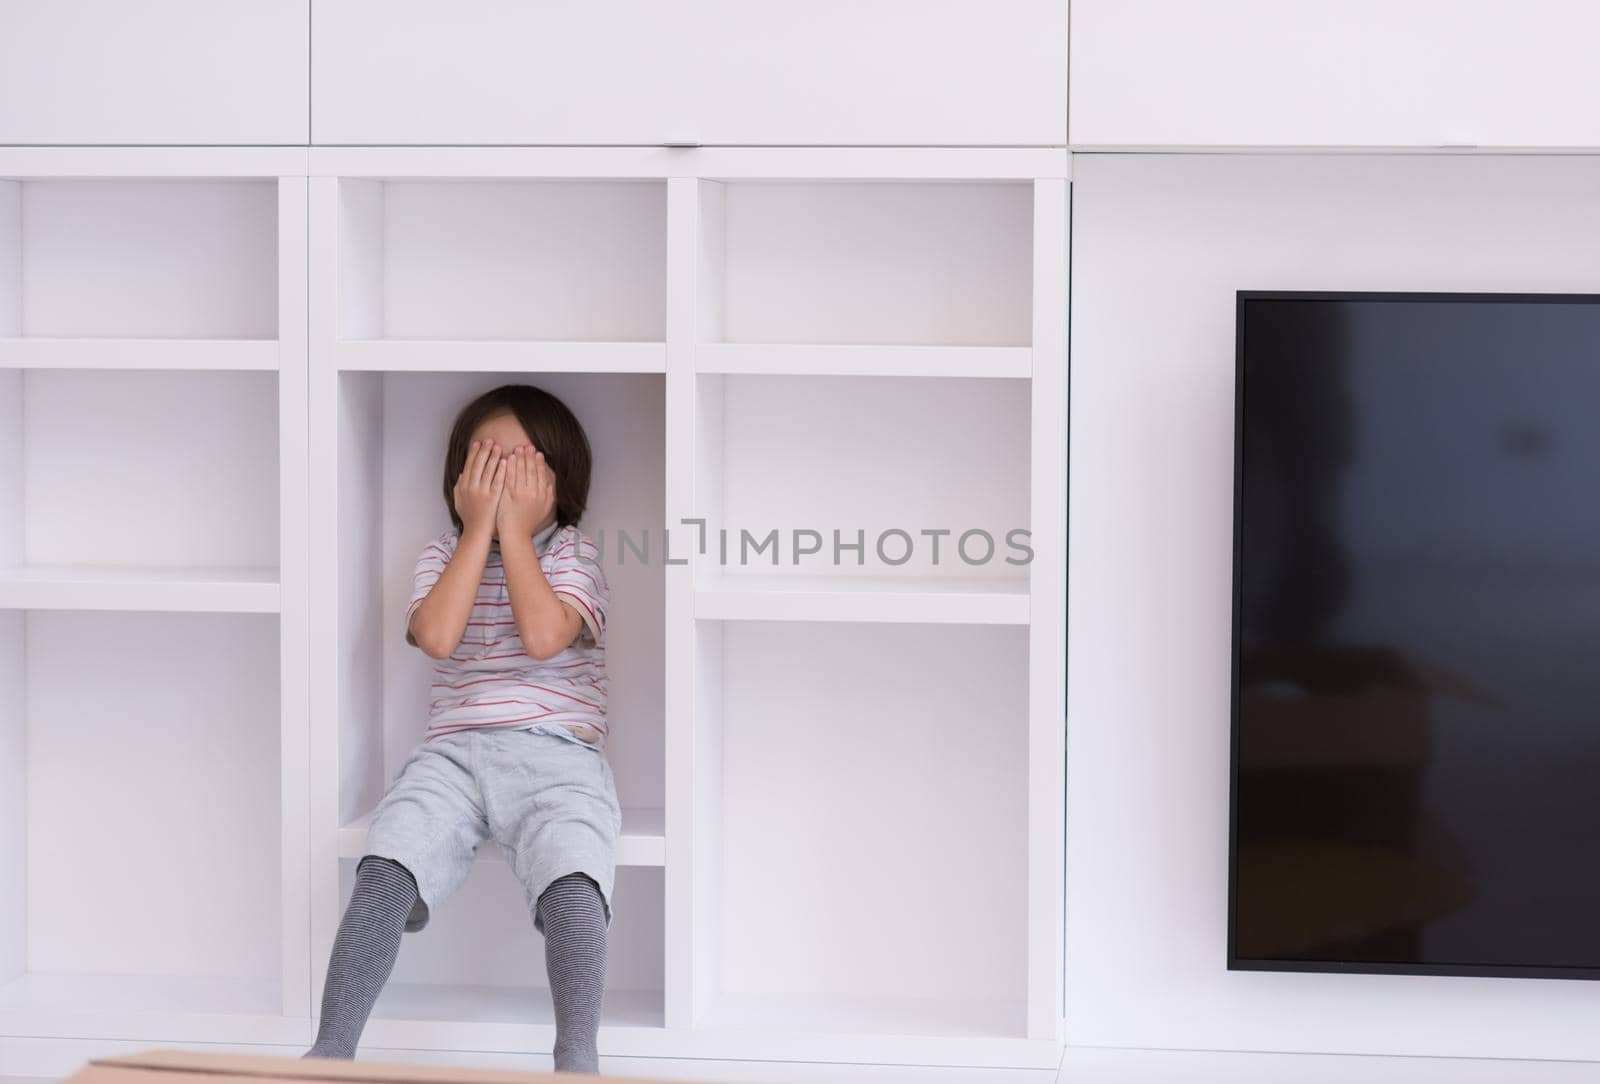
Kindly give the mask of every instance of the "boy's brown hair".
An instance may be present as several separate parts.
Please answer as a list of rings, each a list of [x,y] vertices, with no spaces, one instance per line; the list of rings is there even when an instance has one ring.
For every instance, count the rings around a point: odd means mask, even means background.
[[[541,389],[525,384],[504,384],[486,392],[466,404],[459,413],[451,430],[444,467],[443,493],[450,516],[458,534],[465,528],[454,504],[454,487],[466,463],[474,430],[484,421],[504,413],[513,414],[537,451],[542,452],[556,479],[555,521],[561,526],[575,525],[585,513],[593,459],[585,431],[573,413],[559,398]]]

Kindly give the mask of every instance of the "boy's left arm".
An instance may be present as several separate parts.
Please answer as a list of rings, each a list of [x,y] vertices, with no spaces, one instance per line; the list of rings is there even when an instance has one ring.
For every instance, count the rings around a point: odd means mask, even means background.
[[[541,568],[531,536],[518,535],[510,539],[502,536],[500,543],[508,593],[519,635],[528,654],[537,659],[548,659],[558,654],[573,642],[583,628],[583,618],[576,609],[553,592]]]
[[[513,618],[527,654],[541,660],[556,656],[574,641],[584,625],[580,612],[553,591],[543,571],[532,538],[535,526],[546,521],[555,507],[555,479],[541,454],[525,446],[515,450],[497,515],[497,531]]]

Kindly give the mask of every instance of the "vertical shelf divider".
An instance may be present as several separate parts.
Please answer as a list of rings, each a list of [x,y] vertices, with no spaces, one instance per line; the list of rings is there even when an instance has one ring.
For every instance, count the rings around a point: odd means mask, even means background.
[[[723,688],[722,671],[724,623],[693,620],[694,592],[711,576],[722,573],[705,567],[717,552],[712,541],[722,524],[724,457],[724,377],[698,375],[698,346],[712,326],[721,329],[723,317],[726,205],[727,186],[722,181],[699,178],[695,181],[697,198],[697,236],[693,245],[696,289],[691,332],[694,345],[685,379],[693,411],[689,474],[694,484],[690,515],[702,521],[697,533],[684,541],[692,544],[688,629],[694,654],[692,671],[687,674],[691,697],[692,816],[690,820],[693,859],[690,871],[693,907],[690,930],[696,951],[692,972],[692,1027],[707,1016],[720,991],[724,954],[723,940]]]
[[[1065,178],[1043,177],[1034,180],[1030,516],[1033,558],[1029,568],[1030,616],[1029,639],[1027,1033],[1029,1039],[1060,1040],[1063,1014],[1064,886],[1065,678],[1067,330],[1069,183]]]
[[[0,338],[17,338],[22,334],[22,185],[19,181],[0,179]],[[15,529],[20,532],[20,519]]]
[[[313,175],[308,183],[308,330],[309,463],[317,467],[308,477],[310,523],[320,524],[323,545],[309,569],[310,596],[319,607],[306,632],[310,658],[310,735],[308,825],[310,867],[308,885],[309,933],[308,1022],[321,998],[325,977],[321,963],[329,958],[339,916],[338,810],[339,746],[339,570],[333,530],[339,522],[337,461],[338,445],[338,376],[334,346],[338,321],[337,275],[339,246],[338,178]]]
[[[281,719],[280,778],[282,874],[282,996],[284,1016],[309,1019],[311,1014],[310,986],[309,803],[309,654],[307,650],[310,548],[308,430],[307,219],[308,183],[305,176],[278,177],[278,253],[279,581],[280,693]]]
[[[694,565],[666,563],[664,621],[665,770],[664,1023],[669,1031],[691,1027],[698,1013],[696,968],[704,947],[700,943],[697,855],[694,841],[697,780],[695,770],[696,735],[695,680],[698,662],[694,634]],[[684,552],[683,520],[695,516],[696,406],[695,353],[700,221],[699,180],[693,176],[667,178],[666,365],[665,388],[665,524],[675,555]]]
[[[11,981],[27,971],[28,874],[26,825],[28,772],[26,728],[27,696],[25,659],[26,615],[19,611],[0,611],[0,686],[11,691],[0,709],[0,864],[0,969],[0,985]],[[25,550],[22,516],[23,490],[24,373],[0,370],[0,564],[21,563]],[[0,179],[0,337],[21,335],[21,183]]]

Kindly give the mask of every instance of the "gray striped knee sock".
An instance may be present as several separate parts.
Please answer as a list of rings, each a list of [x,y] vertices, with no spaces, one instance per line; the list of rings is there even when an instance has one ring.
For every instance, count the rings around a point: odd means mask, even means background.
[[[602,900],[596,883],[586,875],[574,872],[554,880],[539,897],[535,911],[545,939],[545,955],[556,1020],[555,1070],[598,1073],[597,1037],[606,971],[607,933]]]
[[[418,893],[413,876],[404,866],[390,859],[369,855],[359,862],[354,889],[336,934],[322,999],[319,1030],[314,1044],[304,1057],[353,1058],[371,1009],[393,969],[405,924]]]

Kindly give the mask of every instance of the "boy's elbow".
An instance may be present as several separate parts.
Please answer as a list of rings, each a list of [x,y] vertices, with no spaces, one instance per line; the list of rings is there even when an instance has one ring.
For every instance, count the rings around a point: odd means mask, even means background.
[[[525,653],[532,658],[539,661],[544,661],[552,658],[561,653],[565,645],[556,642],[550,637],[537,637],[532,641],[524,640]]]
[[[429,634],[428,630],[417,628],[415,623],[411,630],[411,642],[431,658],[441,660],[452,654],[456,645],[446,645],[437,637]]]
[[[571,637],[566,635],[565,630],[559,626],[531,630],[531,635],[522,635],[524,651],[529,657],[539,661],[549,660],[562,653],[572,641]]]

